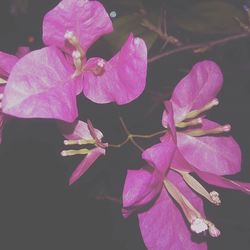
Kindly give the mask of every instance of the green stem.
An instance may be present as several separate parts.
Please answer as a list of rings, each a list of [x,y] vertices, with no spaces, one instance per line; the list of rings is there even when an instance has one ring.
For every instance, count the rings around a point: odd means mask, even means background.
[[[166,133],[167,129],[163,130],[147,135],[134,134],[130,133],[130,132],[125,123],[122,117],[120,117],[120,119],[122,126],[124,130],[127,135],[127,137],[124,141],[119,144],[109,144],[109,147],[118,148],[122,147],[124,145],[129,142],[131,142],[135,146],[142,152],[145,150],[136,142],[134,138],[141,138],[148,139],[156,136],[159,135]]]

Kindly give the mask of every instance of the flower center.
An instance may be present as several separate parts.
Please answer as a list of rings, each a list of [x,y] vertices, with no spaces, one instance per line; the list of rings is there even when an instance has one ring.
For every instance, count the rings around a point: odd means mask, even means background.
[[[217,98],[216,98],[204,105],[202,108],[194,110],[188,113],[184,119],[180,122],[176,123],[175,126],[182,129],[187,127],[201,125],[203,122],[202,118],[198,116],[211,109],[219,104],[219,102]],[[220,125],[214,128],[208,129],[200,128],[196,129],[192,129],[188,131],[185,131],[184,133],[191,136],[198,136],[213,135],[231,131],[231,127],[230,123],[225,125]]]
[[[75,68],[75,72],[72,74],[71,78],[73,79],[77,77],[83,73],[85,70],[85,72],[88,71],[92,72],[94,75],[99,76],[103,74],[104,72],[105,61],[103,59],[99,59],[95,65],[91,67],[86,67],[85,63],[86,59],[86,50],[81,47],[80,42],[76,35],[75,35],[73,31],[66,31],[64,37],[67,42],[72,46],[73,46],[74,50],[72,53],[72,57]]]

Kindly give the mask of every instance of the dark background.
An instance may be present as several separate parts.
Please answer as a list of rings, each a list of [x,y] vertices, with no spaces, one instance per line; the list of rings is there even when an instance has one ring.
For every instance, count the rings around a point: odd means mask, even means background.
[[[0,215],[0,226],[1,232],[0,249],[6,250],[25,249],[69,249],[73,250],[84,249],[90,250],[101,249],[145,249],[135,215],[126,220],[121,216],[119,203],[127,168],[141,168],[140,152],[130,144],[119,150],[108,150],[106,156],[100,159],[80,180],[69,188],[68,180],[73,170],[82,157],[61,158],[60,151],[64,149],[63,138],[57,129],[55,122],[51,120],[29,119],[31,120],[13,119],[7,123],[4,132],[3,142],[0,146],[0,188],[1,192]],[[250,181],[250,157],[249,153],[250,139],[249,133],[250,123],[249,119],[250,95],[250,46],[249,39],[242,39],[213,49],[201,54],[186,52],[171,56],[149,65],[148,85],[144,94],[137,100],[127,105],[118,107],[114,105],[98,105],[91,102],[81,95],[78,99],[80,119],[90,118],[96,127],[106,135],[104,141],[115,143],[120,142],[126,137],[119,122],[119,116],[123,117],[131,131],[139,133],[153,132],[161,129],[161,115],[163,107],[159,95],[170,96],[172,89],[191,68],[194,63],[204,59],[212,59],[221,66],[224,74],[224,86],[219,96],[220,105],[209,113],[209,118],[224,124],[229,122],[232,126],[232,134],[241,146],[243,156],[241,173],[231,178],[243,181]],[[23,45],[36,49],[42,47],[41,34],[42,16],[59,1],[42,0],[24,1],[13,11],[14,1],[0,1],[0,50],[14,54],[18,46]],[[221,229],[223,235],[216,239],[209,239],[209,249],[231,249],[246,250],[250,249],[250,201],[248,196],[239,192],[215,188],[221,193],[222,203],[221,207],[214,207],[205,201],[207,217]],[[108,57],[112,54],[107,48],[108,44],[104,41],[90,51],[89,55],[96,54]],[[125,10],[112,1],[103,1],[108,12],[115,9],[121,16]],[[191,36],[199,41],[209,40],[211,36]],[[167,1],[172,6],[184,1]],[[145,148],[154,142],[140,142]],[[153,55],[159,43],[158,42],[149,54]],[[106,197],[114,197],[118,202],[110,201]],[[243,1],[235,1],[236,6]]]

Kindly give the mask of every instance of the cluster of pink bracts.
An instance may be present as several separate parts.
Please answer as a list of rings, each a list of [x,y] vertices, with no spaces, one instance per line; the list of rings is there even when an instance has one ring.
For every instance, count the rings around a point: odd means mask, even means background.
[[[109,143],[102,143],[102,133],[93,127],[90,121],[87,123],[77,120],[78,114],[76,102],[76,96],[82,92],[87,98],[97,103],[105,103],[114,102],[120,105],[128,103],[137,98],[145,89],[147,65],[147,50],[143,40],[130,35],[120,51],[108,61],[101,58],[86,58],[87,49],[101,36],[113,31],[112,23],[103,6],[98,1],[76,0],[63,0],[53,9],[46,14],[43,23],[43,40],[47,47],[23,54],[19,57],[0,52],[0,121],[0,134],[6,119],[12,116],[26,118],[50,118],[58,120],[59,128],[66,139],[64,143],[68,145],[93,144],[93,149],[67,150],[62,151],[63,156],[79,154],[86,155],[73,173],[70,179],[70,185],[83,175],[99,156],[104,155]],[[126,178],[123,195],[123,207],[122,212],[125,218],[134,212],[138,213],[140,229],[145,243],[148,249],[206,249],[206,242],[193,242],[191,233],[207,232],[213,237],[219,236],[220,232],[213,223],[206,219],[203,208],[202,196],[215,205],[221,205],[220,197],[216,191],[209,192],[189,173],[194,173],[209,184],[230,189],[237,189],[250,194],[250,184],[229,180],[221,176],[239,172],[241,163],[241,151],[234,139],[224,133],[231,131],[230,125],[220,125],[205,118],[205,112],[218,104],[216,96],[222,86],[223,77],[219,67],[212,61],[203,61],[195,65],[191,71],[176,87],[170,100],[166,101],[161,125],[166,128],[166,134],[160,138],[161,142],[145,150],[141,156],[149,165],[139,170],[129,170]]]

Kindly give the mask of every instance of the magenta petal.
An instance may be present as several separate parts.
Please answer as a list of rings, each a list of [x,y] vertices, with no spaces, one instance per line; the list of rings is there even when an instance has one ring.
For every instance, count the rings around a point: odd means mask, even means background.
[[[83,92],[85,96],[94,102],[99,103],[106,103],[115,102],[119,105],[129,103],[138,97],[144,90],[146,82],[147,60],[147,49],[143,40],[139,38],[134,38],[132,34],[131,34],[121,50],[109,61],[104,64],[104,74],[97,76],[90,72],[84,72],[84,81]],[[97,58],[91,58],[87,63],[87,67],[91,67],[91,65],[96,65],[98,60]]]
[[[143,239],[147,249],[151,250],[166,249],[171,249],[175,250],[184,249],[200,250],[207,249],[206,242],[197,243],[192,240],[192,235],[188,225],[187,226],[186,221],[182,214],[178,205],[177,206],[168,193],[164,187],[159,197],[153,206],[149,209],[144,212],[138,214],[139,222],[140,227]],[[180,180],[182,187],[181,191],[185,194],[190,202],[195,205],[196,208],[203,213],[203,207],[201,199],[194,193]]]
[[[212,173],[204,172],[206,171],[201,171],[197,169],[194,169],[195,173],[202,179],[208,183],[208,184],[213,185],[224,188],[238,190],[246,193],[250,195],[250,183],[246,183],[232,180],[219,176],[216,175]]]
[[[190,73],[181,80],[176,87],[173,92],[171,100],[173,104],[175,122],[181,121],[185,118],[186,114],[192,110],[201,108],[210,101],[215,98],[217,94],[220,90],[222,86],[223,78],[222,73],[218,65],[211,61],[204,61],[194,65]]]
[[[222,177],[210,172],[203,171],[193,166],[188,162],[186,161],[178,149],[175,152],[175,156],[172,163],[174,168],[184,171],[189,172],[193,172],[197,174],[200,178],[209,184],[224,188],[239,190],[248,194],[250,194],[250,183],[246,183],[237,181],[230,180],[226,178]]]
[[[72,123],[58,122],[58,125],[60,130],[64,137],[68,139],[69,140],[73,140],[84,139],[89,140],[93,139],[90,133],[87,123],[86,123],[82,121],[78,120]],[[99,141],[103,136],[103,135],[101,131],[97,129],[95,129],[95,132]]]
[[[155,170],[151,172],[144,169],[138,170],[128,170],[124,186],[123,193],[123,208],[122,213],[125,218],[135,211],[141,208],[151,202],[157,195],[160,191],[162,186],[162,182],[164,177],[159,171]]]
[[[14,65],[17,63],[18,59],[17,57],[0,51],[0,76],[8,77]]]
[[[73,122],[78,115],[76,103],[76,88],[75,83],[70,77],[73,72],[73,68],[67,63],[62,53],[57,49],[53,47],[48,47],[30,53],[20,59],[13,69],[10,75],[5,89],[3,101],[3,112],[15,116],[25,118],[52,118],[62,120],[69,122]]]
[[[109,33],[113,31],[112,23],[107,13],[102,4],[97,1],[75,0],[63,0],[53,9],[46,14],[44,18],[43,25],[43,40],[46,45],[53,45],[66,50],[70,52],[69,48],[70,47],[66,48],[64,35],[66,31],[72,31],[76,36],[79,40],[81,47],[86,50],[100,37],[105,34]]]
[[[241,163],[241,153],[239,145],[236,142],[231,136],[206,136],[194,137],[187,135],[184,133],[177,133],[177,145],[180,151],[186,160],[192,165],[201,170],[208,172],[214,173],[220,175],[225,175],[232,174],[236,173],[240,171]],[[221,126],[213,121],[204,120],[204,126],[201,128],[208,128]]]
[[[164,142],[155,145],[147,149],[143,152],[142,157],[145,160],[152,166],[165,175],[165,174],[169,168],[173,158],[176,147],[176,144],[172,141],[172,137],[169,137],[168,140],[164,140]]]
[[[105,149],[103,149],[99,147],[93,149],[80,163],[76,168],[72,174],[69,181],[69,185],[73,184],[76,181],[87,171],[90,167],[100,156],[105,154]]]

